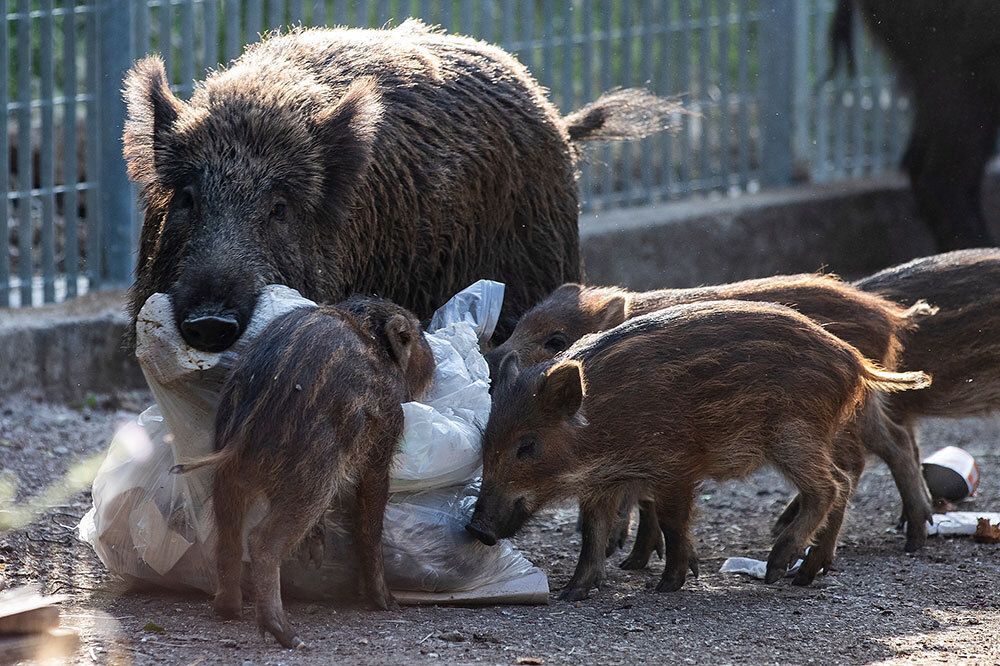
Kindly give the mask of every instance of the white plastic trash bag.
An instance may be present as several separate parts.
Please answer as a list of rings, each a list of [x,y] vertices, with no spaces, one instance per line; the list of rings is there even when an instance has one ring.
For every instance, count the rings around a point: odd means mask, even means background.
[[[132,581],[215,592],[214,531],[210,493],[211,469],[200,470],[184,475],[169,475],[171,465],[211,453],[215,412],[222,385],[239,355],[271,320],[292,309],[317,305],[286,286],[266,286],[243,336],[231,349],[221,353],[200,352],[185,345],[175,324],[168,295],[155,294],[149,298],[137,317],[137,356],[157,403],[116,434],[93,485],[94,506],[80,523],[80,537],[91,544],[110,571]],[[543,574],[508,544],[487,549],[465,532],[475,501],[481,462],[480,428],[487,423],[490,405],[488,369],[478,343],[489,339],[498,318],[504,285],[483,279],[458,294],[435,313],[426,336],[437,363],[433,384],[423,402],[404,403],[404,436],[391,471],[390,502],[385,515],[383,546],[388,584],[404,601],[547,602],[548,586]],[[325,556],[319,570],[290,559],[283,566],[283,586],[306,597],[334,597],[358,580],[344,511],[330,510],[324,518]],[[259,504],[246,522],[244,537],[267,510]]]

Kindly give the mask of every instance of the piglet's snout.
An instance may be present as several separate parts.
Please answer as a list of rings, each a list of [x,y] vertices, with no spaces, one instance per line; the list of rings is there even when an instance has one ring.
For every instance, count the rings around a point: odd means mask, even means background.
[[[466,526],[466,530],[485,545],[492,546],[497,543],[497,538],[493,529],[483,517],[478,509],[473,514],[472,520]]]

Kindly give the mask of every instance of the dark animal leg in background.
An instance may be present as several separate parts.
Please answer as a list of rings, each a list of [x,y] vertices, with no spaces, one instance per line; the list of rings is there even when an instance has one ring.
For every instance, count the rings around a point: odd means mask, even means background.
[[[631,525],[633,497],[627,493],[622,499],[617,517],[611,529],[605,553],[605,557],[609,557],[624,546],[630,532]]]
[[[670,493],[657,498],[656,513],[665,543],[664,556],[664,569],[661,579],[656,588],[657,592],[670,592],[678,590],[682,587],[686,579],[688,568],[697,578],[698,572],[697,560],[692,557],[693,551],[689,526],[694,500],[694,488],[690,486],[682,488],[672,488]]]
[[[986,165],[995,147],[997,128],[995,103],[987,94],[974,88],[975,82],[948,80],[933,81],[934,96],[924,95],[917,99],[917,119],[906,157],[906,164],[919,211],[929,224],[940,251],[995,245],[982,213],[981,184]]]
[[[620,567],[629,570],[644,569],[647,565],[650,557],[654,551],[658,554],[661,560],[664,558],[664,539],[659,524],[656,512],[655,502],[648,500],[641,500],[639,504],[639,520],[635,539],[632,550],[628,557],[620,563]]]
[[[617,511],[619,505],[617,499],[610,499],[595,505],[581,504],[582,534],[581,552],[574,575],[560,593],[558,599],[566,601],[574,601],[587,598],[592,587],[600,587],[604,580],[605,550],[607,546],[610,524]]]
[[[233,474],[217,473],[213,482],[214,513],[217,529],[216,562],[218,582],[213,605],[216,614],[226,619],[235,619],[240,617],[242,610],[242,595],[241,584],[243,550],[242,539],[242,532],[247,507],[243,489],[239,488]]]
[[[357,504],[354,519],[354,535],[365,587],[370,600],[375,607],[382,610],[397,609],[398,605],[388,588],[385,579],[382,546],[383,521],[388,495],[390,465],[368,462],[358,485]],[[387,446],[377,443],[373,449],[376,455],[384,455],[384,452],[393,450],[392,443]]]

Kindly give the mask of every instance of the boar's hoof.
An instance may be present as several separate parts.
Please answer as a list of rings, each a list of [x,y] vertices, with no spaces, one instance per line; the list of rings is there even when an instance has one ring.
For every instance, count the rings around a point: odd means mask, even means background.
[[[626,570],[637,570],[644,569],[648,565],[649,557],[649,553],[637,553],[634,551],[619,564],[619,567]]]
[[[680,590],[684,584],[686,579],[686,570],[680,570],[682,571],[669,573],[665,572],[655,589],[658,593],[673,592]]]
[[[688,567],[690,571],[694,578],[698,578],[699,574],[699,562],[698,558],[696,554],[692,553],[689,557],[688,562]]]
[[[907,537],[904,549],[905,552],[910,553],[916,552],[922,549],[926,541],[926,529],[921,529],[911,532],[908,527],[907,533]]]
[[[387,591],[383,594],[378,594],[372,595],[372,605],[375,610],[390,611],[398,611],[400,607],[394,596],[389,592]]]

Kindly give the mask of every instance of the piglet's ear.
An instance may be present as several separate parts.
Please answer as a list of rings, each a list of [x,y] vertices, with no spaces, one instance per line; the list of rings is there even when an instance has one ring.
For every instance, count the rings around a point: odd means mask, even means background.
[[[605,301],[601,306],[600,315],[601,321],[599,331],[607,330],[615,327],[625,322],[627,305],[625,296],[620,294],[616,294]]]
[[[411,323],[404,315],[396,314],[389,319],[385,326],[385,331],[393,356],[399,364],[404,373],[411,357],[415,336],[420,334],[414,331]]]
[[[577,361],[570,361],[560,362],[548,370],[537,390],[538,397],[552,407],[558,410],[565,419],[571,421],[577,420],[577,414],[581,406],[585,392],[581,364]]]
[[[124,83],[124,97],[127,108],[127,118],[123,134],[124,156],[128,163],[129,176],[136,182],[144,183],[153,182],[156,177],[156,165],[165,159],[165,139],[170,135],[179,116],[185,107],[184,103],[171,92],[162,60],[157,56],[150,56],[137,62],[129,72]]]
[[[519,357],[516,351],[511,351],[504,356],[501,362],[495,379],[492,385],[497,386],[504,384],[508,384],[514,381],[520,373],[520,364]]]
[[[371,77],[362,77],[353,81],[338,101],[318,116],[315,122],[317,136],[325,148],[327,181],[324,185],[324,196],[326,205],[335,212],[342,213],[350,206],[358,180],[368,168],[371,160],[372,148],[383,111],[381,96],[375,79]]]

